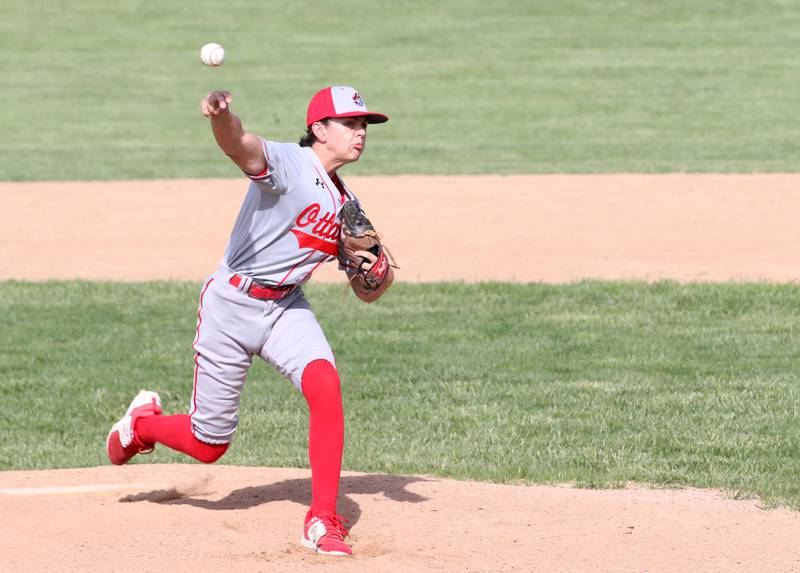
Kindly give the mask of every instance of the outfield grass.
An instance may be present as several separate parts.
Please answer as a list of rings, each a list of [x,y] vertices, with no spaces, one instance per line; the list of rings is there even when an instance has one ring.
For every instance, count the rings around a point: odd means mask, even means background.
[[[0,110],[0,180],[114,179],[237,176],[236,167],[215,148],[207,123],[198,113],[198,100],[213,88],[229,87],[247,128],[279,140],[296,140],[302,131],[306,103],[315,89],[331,83],[353,84],[361,90],[370,106],[393,117],[389,125],[373,127],[365,160],[347,170],[357,174],[736,171],[800,171],[800,123],[795,96],[800,90],[800,3],[786,0],[705,0],[701,2],[628,0],[543,2],[532,0],[443,0],[437,3],[412,0],[278,2],[143,0],[48,2],[41,0],[4,0],[0,28],[7,51],[0,65],[5,103]],[[199,47],[210,40],[227,47],[227,63],[213,70],[199,64]]]
[[[713,487],[800,509],[800,386],[797,375],[800,286],[743,284],[695,285],[584,282],[565,286],[481,284],[417,285],[399,283],[383,301],[366,307],[335,285],[311,285],[307,291],[336,353],[343,379],[347,427],[346,470],[436,475],[505,482],[571,482],[590,487],[615,486],[631,480],[659,485]],[[104,436],[139,388],[158,389],[168,413],[185,411],[190,392],[198,285],[179,283],[122,284],[73,282],[51,283],[0,282],[0,470],[105,465]],[[292,386],[260,362],[252,371],[242,403],[242,424],[225,462],[230,464],[306,467],[306,404]],[[142,463],[186,461],[162,447]]]

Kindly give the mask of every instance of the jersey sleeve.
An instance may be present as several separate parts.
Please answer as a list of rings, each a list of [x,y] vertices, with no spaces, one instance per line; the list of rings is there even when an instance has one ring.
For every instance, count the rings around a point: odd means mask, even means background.
[[[286,192],[288,188],[287,173],[287,161],[285,145],[280,143],[270,141],[260,138],[265,159],[266,159],[266,167],[260,174],[251,174],[245,173],[245,175],[255,183],[261,191],[274,194],[282,194]]]

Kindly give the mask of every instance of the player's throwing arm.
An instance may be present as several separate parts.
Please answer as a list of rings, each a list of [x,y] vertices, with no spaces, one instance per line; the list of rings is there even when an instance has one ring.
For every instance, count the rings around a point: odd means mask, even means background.
[[[264,157],[260,138],[253,134],[247,133],[243,128],[240,119],[230,109],[232,98],[230,92],[223,90],[217,90],[202,99],[200,104],[202,114],[210,119],[213,133],[218,145],[233,162],[247,174],[260,173],[266,166],[266,161]]]

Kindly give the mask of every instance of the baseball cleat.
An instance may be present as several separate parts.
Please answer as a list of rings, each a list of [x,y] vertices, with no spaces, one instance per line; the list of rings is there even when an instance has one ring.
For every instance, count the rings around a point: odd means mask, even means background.
[[[107,437],[107,455],[113,465],[123,465],[138,453],[151,453],[155,444],[146,444],[137,439],[134,431],[135,423],[139,418],[161,414],[162,410],[159,394],[150,391],[141,390],[131,403],[122,419],[113,425]]]
[[[336,556],[345,556],[352,555],[352,548],[343,540],[350,536],[344,525],[348,521],[337,515],[312,516],[310,509],[306,516],[301,543],[306,547],[320,554]]]

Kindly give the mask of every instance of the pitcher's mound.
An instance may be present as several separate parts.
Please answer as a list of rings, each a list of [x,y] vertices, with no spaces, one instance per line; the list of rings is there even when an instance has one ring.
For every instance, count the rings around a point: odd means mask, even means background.
[[[752,501],[733,501],[718,493],[695,490],[585,490],[562,487],[502,485],[421,477],[345,472],[342,479],[339,512],[350,521],[355,557],[338,558],[318,556],[299,545],[302,521],[310,499],[310,473],[306,470],[223,466],[134,464],[129,466],[30,472],[0,472],[0,553],[5,571],[182,571],[226,573],[236,571],[401,571],[779,571],[800,569],[800,515],[787,510],[762,510]]]

